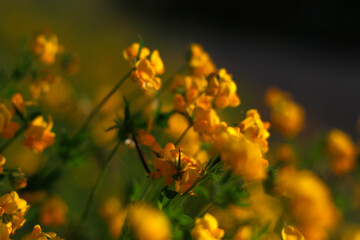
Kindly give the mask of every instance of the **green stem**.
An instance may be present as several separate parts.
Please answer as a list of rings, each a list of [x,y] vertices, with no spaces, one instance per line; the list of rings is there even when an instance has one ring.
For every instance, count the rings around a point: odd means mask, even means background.
[[[87,129],[92,120],[99,111],[108,100],[119,88],[130,76],[131,74],[136,68],[132,68],[114,87],[102,100],[94,109],[87,118],[83,124],[80,128],[74,135],[75,136],[80,133],[81,133]]]
[[[104,179],[106,173],[110,165],[110,163],[117,150],[121,143],[119,140],[114,148],[106,160],[105,164],[94,186],[93,187],[86,204],[82,214],[81,221],[83,224],[86,221],[92,206],[93,202],[99,191],[101,185]]]
[[[190,123],[189,126],[188,126],[177,140],[175,143],[175,146],[177,146],[182,140],[193,125],[193,123]]]
[[[19,129],[15,134],[14,137],[9,140],[1,147],[0,148],[0,153],[1,153],[7,149],[15,139],[17,139],[28,127],[29,126],[25,125]]]

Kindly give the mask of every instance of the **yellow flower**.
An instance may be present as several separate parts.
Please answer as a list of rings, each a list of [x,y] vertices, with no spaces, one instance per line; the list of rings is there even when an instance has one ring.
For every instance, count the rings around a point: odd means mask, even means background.
[[[12,224],[8,226],[11,227],[11,231],[10,229],[11,234],[15,234],[13,233],[18,229],[22,227],[26,220],[25,221],[24,217],[29,208],[29,206],[25,200],[20,198],[19,197],[17,193],[18,192],[12,191],[12,192],[5,194],[0,197],[0,216],[6,215],[8,220],[8,221]],[[1,224],[1,219],[0,222]]]
[[[170,223],[168,219],[164,213],[157,209],[145,203],[136,203],[130,206],[127,218],[129,221],[129,225],[134,233],[137,237],[137,239],[146,240],[166,240],[171,239],[171,230]]]
[[[331,159],[331,165],[333,173],[339,175],[344,174],[350,171],[355,169],[356,165],[357,151],[356,146],[349,135],[338,129],[334,129],[329,132],[327,143],[327,147],[328,153]]]
[[[12,118],[13,117],[11,113],[4,104],[0,103],[0,137],[4,138],[5,139],[9,139],[13,138],[15,133],[20,127],[20,125],[19,124],[15,122],[11,122]]]
[[[208,76],[208,75],[216,70],[216,68],[210,57],[208,53],[204,51],[202,46],[198,44],[191,44],[190,49],[190,55],[189,66],[191,69],[191,73],[196,76],[202,77],[204,76]]]
[[[271,108],[271,119],[272,123],[277,130],[283,135],[287,137],[293,137],[297,135],[304,127],[305,116],[305,112],[304,108],[296,103],[292,100],[292,96],[288,93],[284,92],[277,88],[269,88],[265,95],[265,101],[267,105]]]
[[[56,196],[53,196],[46,200],[46,201],[42,207],[41,210],[40,217],[40,221],[42,225],[49,226],[58,226],[63,225],[66,221],[66,215],[68,210],[68,206],[67,205],[60,197]]]
[[[224,108],[229,106],[231,107],[235,107],[239,105],[240,104],[240,100],[236,92],[237,88],[236,84],[232,79],[232,75],[227,73],[226,69],[222,68],[216,72],[211,74],[208,78],[209,85],[207,90],[207,94],[215,97],[214,101],[216,107],[220,108]]]
[[[136,65],[136,70],[135,70],[131,73],[132,79],[134,82],[138,83],[141,88],[149,90],[159,90],[161,87],[161,79],[156,76],[160,73],[156,71],[161,70],[159,67],[160,63],[158,62],[161,61],[160,56],[159,58],[155,57],[156,61],[154,62],[147,59],[141,60],[143,61],[138,61]],[[162,71],[160,71],[162,74],[163,70],[163,68]]]
[[[40,60],[41,61],[46,64],[50,65],[54,63],[55,61],[56,55],[59,51],[59,45],[57,36],[54,34],[47,35],[43,34],[38,34],[35,39],[33,50],[35,54],[35,55],[39,56]]]
[[[47,233],[43,232],[40,226],[41,225],[36,225],[33,230],[31,234],[25,237],[24,240],[65,240],[56,235],[56,233],[50,232]]]
[[[281,233],[283,240],[305,240],[304,236],[301,233],[301,232],[296,229],[292,226],[284,226]]]
[[[217,132],[215,136],[214,148],[220,152],[221,159],[222,159],[228,168],[230,168],[235,174],[243,176],[245,180],[260,180],[266,178],[267,174],[266,169],[268,165],[268,161],[263,158],[260,148],[257,144],[251,142],[245,135],[241,133],[239,128],[222,126],[217,128]]]
[[[139,43],[134,43],[124,50],[123,51],[123,55],[124,59],[130,61],[131,64],[133,64],[134,59],[138,56],[139,50]],[[146,47],[142,47],[140,55],[140,59],[137,60],[140,61],[144,59],[150,54],[150,50]]]
[[[204,110],[204,109],[200,107],[196,107],[194,111],[194,124],[193,126],[195,131],[200,133],[204,141],[208,141],[208,142],[212,140],[217,128],[220,123],[220,119],[217,114],[215,110],[211,108],[210,110]]]
[[[279,193],[286,197],[288,201],[288,209],[296,224],[302,232],[307,240],[327,239],[330,233],[329,232],[334,229],[337,225],[339,217],[338,212],[332,200],[330,191],[324,182],[312,172],[308,171],[299,171],[289,166],[281,170],[276,181],[276,185]]]
[[[33,120],[30,126],[25,133],[25,138],[22,144],[28,147],[35,152],[38,153],[42,152],[45,148],[54,144],[55,138],[55,134],[51,132],[51,131],[53,124],[52,118],[49,115],[48,119],[49,123],[46,123],[42,116],[38,116],[37,118]]]
[[[268,150],[268,144],[267,140],[270,135],[268,131],[270,124],[269,122],[263,122],[257,110],[253,109],[247,111],[247,113],[246,117],[239,125],[240,131],[252,142],[258,144],[263,154],[267,152]]]
[[[0,175],[2,173],[4,168],[3,167],[6,162],[6,159],[4,155],[0,154]]]
[[[206,213],[203,218],[200,218],[196,219],[194,228],[191,231],[191,235],[194,240],[217,240],[221,239],[224,235],[224,230],[218,228],[218,223],[215,217],[208,213]]]

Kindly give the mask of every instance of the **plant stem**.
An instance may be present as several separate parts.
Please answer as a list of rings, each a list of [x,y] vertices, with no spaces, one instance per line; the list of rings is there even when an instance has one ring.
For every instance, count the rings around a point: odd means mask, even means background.
[[[87,118],[83,124],[80,128],[74,135],[75,136],[80,133],[81,133],[87,129],[92,120],[98,112],[108,100],[119,88],[130,76],[133,70],[134,72],[135,68],[132,68],[114,87],[102,100],[94,109]]]
[[[102,183],[106,173],[110,165],[110,163],[117,150],[121,143],[121,141],[118,141],[116,145],[106,160],[105,164],[99,176],[98,177],[96,182],[92,189],[82,214],[81,221],[83,223],[85,223],[91,209],[93,202],[99,191],[100,187]]]
[[[21,135],[28,127],[29,126],[25,125],[23,126],[15,133],[14,137],[10,139],[1,147],[0,148],[0,153],[1,153],[7,149],[15,139]]]
[[[150,170],[146,162],[146,161],[145,157],[137,140],[135,136],[136,135],[132,135],[132,140],[134,141],[136,148],[137,152],[144,167],[146,172],[149,174],[150,174]]]
[[[175,143],[175,146],[177,146],[182,140],[193,125],[193,123],[190,123],[189,126],[188,126],[177,140]]]

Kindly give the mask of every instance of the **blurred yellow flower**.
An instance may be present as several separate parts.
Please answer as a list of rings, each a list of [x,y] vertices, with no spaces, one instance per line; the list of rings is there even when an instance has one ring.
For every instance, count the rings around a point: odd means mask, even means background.
[[[330,233],[337,225],[339,218],[338,212],[332,200],[330,191],[324,182],[312,172],[304,170],[305,171],[299,171],[290,166],[281,170],[276,181],[277,188],[280,193],[287,198],[289,210],[298,227],[302,230],[302,232],[306,239],[310,240],[327,239]]]
[[[202,136],[203,140],[208,142],[212,141],[217,128],[220,123],[220,119],[217,114],[215,110],[211,108],[210,110],[204,110],[204,109],[200,107],[196,107],[194,111],[194,123],[193,128],[194,126],[194,131],[198,132]]]
[[[171,239],[171,226],[169,221],[165,214],[161,211],[145,203],[136,203],[130,206],[127,218],[130,226],[132,230],[138,239],[145,240],[167,240]]]
[[[155,75],[157,75],[157,74],[156,70],[152,63],[148,59],[144,59],[144,60],[137,62],[136,66],[136,70],[135,70],[131,73],[132,79],[135,82],[142,88],[148,90],[159,90],[161,87],[161,79]]]
[[[4,155],[0,154],[0,175],[3,171],[4,167],[3,167],[6,162],[6,159]]]
[[[14,122],[11,121],[13,116],[6,106],[4,104],[0,103],[0,137],[1,137],[5,139],[9,139],[13,138],[15,133],[20,127],[20,126],[18,123]]]
[[[41,225],[36,225],[33,230],[31,234],[27,236],[25,236],[24,240],[65,240],[63,239],[56,235],[57,234],[53,232],[49,232],[47,233],[43,232],[40,226]]]
[[[54,34],[44,35],[46,34],[38,34],[35,39],[35,41],[33,46],[33,50],[35,54],[35,55],[39,56],[40,61],[48,65],[54,64],[56,56],[59,51],[59,45],[57,36]]]
[[[190,49],[190,55],[189,66],[191,69],[191,73],[196,76],[202,77],[204,76],[208,76],[208,75],[216,70],[216,68],[210,57],[208,53],[204,51],[202,46],[194,43],[195,44],[191,44]]]
[[[40,221],[42,225],[49,226],[59,226],[63,225],[66,221],[66,215],[68,211],[68,207],[66,203],[60,197],[56,196],[52,196],[46,200],[42,207],[40,211]]]
[[[134,43],[124,50],[123,51],[123,56],[125,60],[127,60],[132,64],[134,63],[134,59],[138,56],[139,52],[139,47],[140,47],[139,43]],[[141,50],[140,57],[136,60],[140,61],[144,59],[150,54],[150,50],[146,47],[142,47]]]
[[[267,139],[269,138],[270,134],[268,131],[270,124],[269,122],[263,122],[261,119],[260,115],[257,110],[253,109],[247,111],[246,117],[239,125],[240,131],[252,142],[258,144],[263,154],[267,152],[268,150],[268,143]]]
[[[220,108],[224,108],[229,106],[234,108],[240,104],[240,99],[236,93],[237,89],[236,83],[232,79],[232,75],[227,73],[226,69],[222,68],[216,72],[211,74],[208,78],[209,85],[207,91],[207,95],[213,96],[215,97],[214,102],[216,107]]]
[[[48,120],[49,122],[47,123],[42,116],[38,116],[38,117],[34,119],[31,123],[30,127],[26,130],[25,134],[25,138],[23,142],[22,143],[23,145],[28,147],[35,152],[38,153],[42,152],[45,148],[54,144],[55,138],[55,134],[51,131],[53,124],[52,118],[49,115]]]
[[[191,231],[191,235],[194,240],[218,240],[223,238],[224,234],[224,230],[218,228],[218,223],[215,217],[208,213],[207,212],[204,216],[204,217],[196,219],[194,228]]]
[[[241,133],[239,128],[230,127],[222,126],[217,129],[215,138],[214,147],[216,150],[220,152],[221,159],[226,165],[229,168],[236,174],[242,176],[246,180],[259,180],[263,179],[267,177],[267,173],[266,169],[268,165],[268,161],[264,159],[259,146],[247,139],[245,135]]]
[[[305,240],[304,236],[301,233],[301,232],[296,229],[292,226],[285,226],[284,228],[283,226],[281,233],[283,240]]]
[[[34,99],[38,99],[41,95],[43,93],[48,93],[51,89],[52,87],[56,85],[61,81],[61,77],[58,76],[47,70],[45,70],[40,73],[39,74],[38,78],[33,81],[30,86],[30,92],[31,94]]]
[[[352,141],[351,137],[344,132],[338,129],[334,129],[330,131],[327,140],[327,150],[329,155],[331,159],[331,166],[333,173],[338,175],[345,174],[352,170],[356,168],[357,151],[355,143]]]
[[[0,221],[0,239],[3,240],[8,240],[10,239],[11,227],[11,222],[6,223],[6,224]]]
[[[280,133],[286,137],[293,137],[297,135],[304,128],[305,116],[305,112],[304,108],[293,101],[291,96],[289,93],[283,92],[279,89],[275,88],[269,88],[265,94],[265,101],[267,105],[271,108],[271,121],[274,126]]]

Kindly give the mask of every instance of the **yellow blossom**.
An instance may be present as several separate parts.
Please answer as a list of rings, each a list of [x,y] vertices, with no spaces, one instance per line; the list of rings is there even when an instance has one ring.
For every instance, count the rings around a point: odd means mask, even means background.
[[[42,116],[38,116],[38,117],[34,119],[31,123],[30,127],[26,130],[25,134],[25,138],[22,144],[28,147],[34,151],[34,152],[38,153],[42,152],[45,148],[54,144],[55,138],[55,134],[51,131],[53,124],[52,118],[49,115],[48,120],[49,122],[47,123]]]
[[[138,55],[139,53],[139,47],[140,47],[139,43],[134,43],[124,50],[123,51],[123,56],[125,60],[129,60],[132,65],[134,60]],[[140,56],[138,60],[139,61],[144,59],[150,54],[150,50],[146,47],[142,47],[141,50]]]
[[[220,123],[220,119],[217,114],[215,110],[211,108],[210,110],[204,110],[204,109],[200,107],[196,107],[194,111],[194,126],[193,126],[195,131],[200,133],[204,141],[210,141],[212,140],[217,128]]]
[[[268,165],[268,161],[263,158],[261,151],[258,145],[248,140],[246,136],[240,132],[240,129],[231,127],[222,126],[218,127],[215,139],[214,146],[215,149],[220,152],[221,159],[225,162],[226,166],[232,170],[235,174],[243,176],[247,180],[260,180],[266,178],[267,174],[266,169]]]
[[[49,226],[58,226],[63,225],[66,221],[66,215],[68,210],[68,206],[67,205],[60,197],[56,196],[53,196],[48,199],[45,202],[41,209],[40,217],[40,221],[42,225]]]
[[[304,236],[301,233],[301,232],[296,229],[292,226],[284,226],[281,233],[283,240],[305,240]]]
[[[11,227],[11,234],[15,234],[13,233],[18,229],[22,227],[26,220],[25,221],[24,217],[29,208],[29,206],[25,200],[20,198],[19,197],[17,193],[18,192],[13,191],[11,192],[0,196],[0,216],[6,215],[8,220],[12,224],[8,226]]]
[[[189,67],[191,68],[191,72],[193,75],[202,77],[203,76],[208,76],[208,75],[216,70],[216,68],[210,57],[208,53],[204,51],[202,46],[198,44],[191,44],[190,49],[190,54]]]
[[[6,162],[6,159],[4,155],[0,154],[0,175],[2,173],[4,168],[3,167]]]
[[[161,80],[157,75],[156,69],[152,63],[148,59],[144,59],[144,60],[137,62],[136,66],[136,70],[135,70],[131,73],[132,79],[134,82],[138,83],[141,88],[151,90],[159,90],[161,87]]]
[[[218,228],[218,223],[215,217],[208,213],[207,212],[204,216],[204,217],[196,219],[194,228],[191,231],[191,235],[194,240],[217,240],[221,239],[224,235],[224,230]]]
[[[15,133],[20,127],[20,126],[18,123],[14,122],[11,121],[13,116],[6,106],[4,104],[0,103],[0,137],[1,137],[5,139],[9,139],[13,138]]]
[[[137,239],[146,240],[166,240],[171,239],[171,230],[170,223],[165,214],[159,210],[145,203],[136,203],[130,206],[127,218],[129,223],[129,225],[132,230],[137,237]]]
[[[43,34],[40,34],[36,36],[33,48],[34,53],[39,57],[42,62],[49,65],[53,64],[55,61],[56,55],[59,51],[59,45],[57,36],[54,34],[47,35]]]
[[[227,73],[226,69],[223,68],[212,74],[208,77],[209,84],[207,92],[208,95],[213,96],[215,97],[214,102],[216,107],[220,108],[224,108],[229,106],[231,107],[235,107],[239,105],[240,103],[240,99],[236,93],[237,89],[236,83],[232,80],[232,75]]]
[[[52,232],[46,232],[48,233],[43,232],[40,226],[41,225],[36,225],[33,230],[31,234],[25,237],[24,240],[65,240],[56,235],[56,233]]]
[[[265,101],[267,105],[271,108],[271,121],[274,127],[283,135],[287,137],[293,137],[297,135],[304,127],[305,116],[305,112],[304,108],[292,100],[292,96],[288,93],[284,92],[277,88],[269,88],[265,95]]]
[[[239,125],[240,130],[248,139],[254,143],[258,144],[263,154],[267,152],[268,150],[268,144],[267,140],[270,135],[268,131],[270,124],[269,122],[263,122],[261,119],[260,115],[257,110],[253,109],[247,111],[246,117]]]
[[[6,223],[6,224],[1,222],[0,220],[0,239],[3,240],[8,240],[10,239],[11,227],[11,222]]]
[[[331,159],[331,166],[333,173],[339,175],[344,174],[354,169],[356,166],[357,151],[356,146],[349,135],[342,131],[338,129],[334,129],[329,132],[327,143],[327,147],[328,153]]]
[[[335,228],[338,222],[339,214],[332,200],[331,194],[325,183],[313,173],[309,171],[299,171],[290,166],[282,169],[276,181],[276,185],[279,193],[288,198],[288,208],[296,224],[302,232],[306,239],[310,240],[327,239],[331,230]]]

